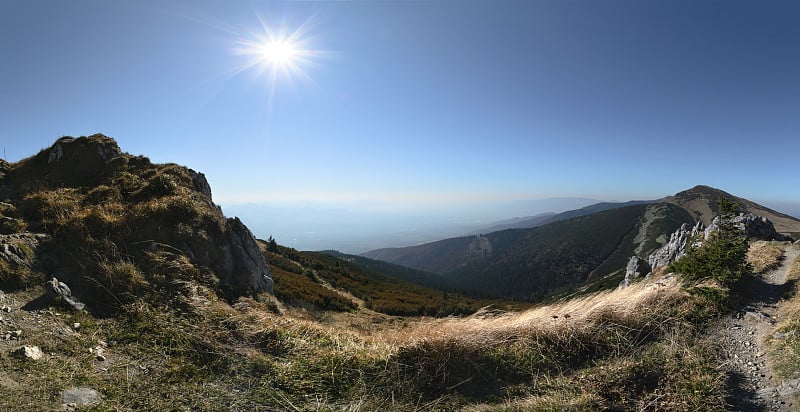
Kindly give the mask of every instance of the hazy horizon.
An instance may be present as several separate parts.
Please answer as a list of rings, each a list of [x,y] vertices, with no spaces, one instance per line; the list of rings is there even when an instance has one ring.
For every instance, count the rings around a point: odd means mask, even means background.
[[[483,231],[499,222],[510,219],[533,216],[544,213],[557,213],[578,208],[600,202],[622,202],[634,200],[655,200],[663,196],[649,198],[613,199],[569,198],[550,198],[519,200],[515,202],[504,202],[463,205],[458,208],[444,208],[421,210],[392,211],[385,208],[368,208],[363,205],[338,203],[301,202],[243,203],[225,203],[221,205],[225,214],[240,217],[250,228],[257,237],[265,239],[272,235],[280,244],[302,250],[336,250],[347,253],[358,254],[381,248],[410,246],[455,237],[465,236],[476,231]],[[749,199],[779,212],[800,218],[800,203],[784,203]]]

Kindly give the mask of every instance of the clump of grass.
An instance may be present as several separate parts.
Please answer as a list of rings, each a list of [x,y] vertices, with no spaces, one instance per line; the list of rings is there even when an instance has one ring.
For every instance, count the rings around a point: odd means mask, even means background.
[[[50,230],[62,226],[80,210],[81,197],[75,189],[65,188],[60,189],[35,192],[27,195],[23,199],[22,212],[26,219],[35,222],[45,230]]]
[[[778,266],[783,256],[783,249],[782,244],[776,242],[762,241],[756,241],[751,243],[747,253],[747,260],[753,268],[753,273],[764,273]]]

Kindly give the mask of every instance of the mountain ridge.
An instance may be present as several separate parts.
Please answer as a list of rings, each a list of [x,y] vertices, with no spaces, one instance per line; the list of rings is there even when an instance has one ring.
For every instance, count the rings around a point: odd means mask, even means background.
[[[554,221],[523,229],[508,229],[501,231],[464,237],[452,238],[410,247],[373,250],[361,255],[369,258],[381,260],[440,275],[456,290],[468,291],[480,296],[499,296],[510,292],[516,298],[537,299],[553,293],[560,288],[576,286],[609,275],[622,273],[628,258],[634,255],[644,257],[667,242],[669,234],[685,223],[690,224],[705,218],[716,209],[716,199],[721,196],[738,201],[743,212],[753,213],[782,222],[779,231],[792,234],[800,232],[800,221],[745,199],[733,196],[724,191],[701,185],[656,201],[634,201],[626,203],[601,203],[550,217]],[[580,239],[577,233],[596,237],[592,240]],[[595,232],[586,228],[595,226],[606,228]],[[509,282],[516,286],[509,287],[502,285]],[[539,236],[539,240],[534,242],[529,239]],[[539,279],[540,283],[531,283],[533,279]],[[555,233],[568,231],[575,233]]]

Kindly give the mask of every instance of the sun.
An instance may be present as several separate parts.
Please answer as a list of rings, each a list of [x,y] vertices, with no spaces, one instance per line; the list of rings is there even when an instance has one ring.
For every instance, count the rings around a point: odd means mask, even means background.
[[[261,16],[257,15],[261,25],[261,29],[237,39],[233,54],[241,58],[240,66],[234,71],[238,73],[246,71],[252,72],[263,81],[267,95],[267,115],[270,120],[276,92],[282,85],[288,86],[294,91],[296,79],[305,84],[315,84],[306,71],[312,68],[319,59],[330,56],[332,52],[318,49],[311,46],[315,39],[310,34],[313,28],[312,19],[305,20],[300,26],[290,27],[284,24],[272,25],[267,24]]]
[[[296,64],[296,60],[300,53],[297,45],[292,43],[287,40],[270,40],[268,43],[260,45],[256,51],[257,55],[262,61],[263,64],[281,66]]]
[[[262,21],[262,29],[247,38],[238,39],[234,54],[245,57],[245,61],[240,70],[254,70],[261,74],[266,74],[272,88],[280,77],[292,83],[295,77],[305,81],[310,80],[305,70],[311,66],[317,58],[324,54],[322,51],[313,49],[310,45],[312,39],[308,36],[309,22],[302,24],[293,31],[284,26],[270,27]]]

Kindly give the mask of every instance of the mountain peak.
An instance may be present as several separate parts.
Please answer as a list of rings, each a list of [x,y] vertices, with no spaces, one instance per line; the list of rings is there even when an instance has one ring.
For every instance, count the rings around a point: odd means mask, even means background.
[[[773,210],[744,198],[738,197],[720,189],[705,185],[698,185],[662,199],[664,202],[675,204],[689,211],[696,221],[700,221],[706,226],[710,224],[718,210],[717,202],[720,196],[738,203],[741,211],[768,218],[774,224],[777,231],[784,234],[800,232],[800,220],[782,213]]]

